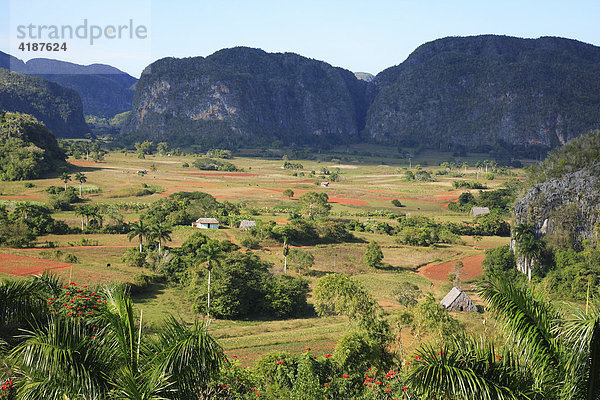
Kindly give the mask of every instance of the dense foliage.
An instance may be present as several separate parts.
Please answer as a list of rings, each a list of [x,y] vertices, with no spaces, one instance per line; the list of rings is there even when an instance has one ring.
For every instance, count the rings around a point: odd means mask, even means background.
[[[0,110],[30,114],[42,122],[58,137],[83,137],[89,130],[84,120],[81,101],[76,92],[40,78],[35,78],[19,74],[0,67]]]
[[[65,155],[59,147],[55,137],[45,126],[34,117],[26,114],[14,113],[0,111],[0,180],[20,180],[36,178],[43,174],[61,169],[66,168]]]

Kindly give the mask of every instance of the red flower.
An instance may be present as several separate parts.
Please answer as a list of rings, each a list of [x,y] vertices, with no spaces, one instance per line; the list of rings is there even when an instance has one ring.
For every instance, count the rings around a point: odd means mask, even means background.
[[[403,392],[404,391],[408,390],[408,388],[409,387],[405,386],[403,387],[402,388]]]
[[[420,360],[421,358],[421,356],[417,355],[416,357],[415,355],[415,360]]]
[[[332,356],[332,354],[326,354],[325,357],[327,358],[331,358]]]
[[[350,376],[346,374],[345,375],[344,373],[343,378],[350,378]]]

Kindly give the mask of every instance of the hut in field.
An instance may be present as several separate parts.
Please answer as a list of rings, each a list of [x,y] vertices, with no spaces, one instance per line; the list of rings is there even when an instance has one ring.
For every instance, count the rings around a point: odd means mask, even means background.
[[[477,307],[463,290],[457,287],[453,287],[450,291],[442,300],[440,304],[449,311],[477,311]]]
[[[245,219],[240,222],[239,228],[243,230],[250,230],[251,228],[256,226],[256,221],[252,220],[247,220]]]
[[[213,218],[199,218],[194,223],[193,221],[192,226],[200,229],[219,229],[219,223],[217,219]]]
[[[490,213],[490,211],[488,207],[472,207],[472,216],[475,217],[476,217],[480,215],[485,215]]]
[[[320,186],[323,187],[329,187],[329,183],[328,181],[324,181],[320,183]]]

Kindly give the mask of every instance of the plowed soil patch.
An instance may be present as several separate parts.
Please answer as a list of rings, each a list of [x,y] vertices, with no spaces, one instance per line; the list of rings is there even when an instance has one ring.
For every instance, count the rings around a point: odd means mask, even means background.
[[[42,259],[17,255],[0,253],[0,272],[2,273],[19,276],[39,274],[43,273],[46,270],[58,270],[70,267],[72,264],[68,263]]]
[[[183,174],[197,176],[206,176],[225,177],[223,176],[232,177],[245,177],[258,176],[258,174],[248,173],[229,173],[217,172],[213,173],[203,172],[187,172]]]
[[[34,195],[7,195],[3,196],[0,196],[1,199],[8,200],[28,200],[26,199],[35,200],[42,199],[42,197]]]
[[[273,181],[274,183],[285,184],[313,184],[317,181],[307,180],[302,180],[300,181]]]
[[[452,261],[440,264],[429,264],[419,268],[418,273],[423,276],[429,279],[440,280],[444,281],[448,280],[448,275],[453,269],[456,263],[459,261],[463,261],[463,271],[464,273],[461,279],[468,280],[483,274],[482,266],[482,262],[485,257],[485,254],[478,254],[476,255],[467,257],[461,260]]]

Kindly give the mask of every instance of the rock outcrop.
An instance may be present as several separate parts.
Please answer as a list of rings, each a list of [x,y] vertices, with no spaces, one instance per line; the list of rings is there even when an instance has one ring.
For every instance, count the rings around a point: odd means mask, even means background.
[[[358,80],[352,72],[291,53],[268,53],[258,49],[238,47],[219,51],[210,56],[179,59],[169,58],[158,60],[145,69],[138,83],[131,116],[121,133],[158,141],[167,140],[179,145],[199,144],[216,146],[269,144],[276,140],[291,144],[345,143],[358,141],[360,132],[364,125],[366,82]]]

